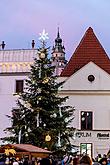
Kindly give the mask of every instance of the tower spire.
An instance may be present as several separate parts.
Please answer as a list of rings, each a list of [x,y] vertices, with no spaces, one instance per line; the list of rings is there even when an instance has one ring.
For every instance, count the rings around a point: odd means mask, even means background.
[[[60,36],[59,28],[58,26],[57,36],[55,40],[55,46],[53,46],[52,53],[52,58],[51,56],[53,65],[57,66],[56,67],[56,72],[55,70],[56,73],[54,74],[59,75],[60,75],[61,72],[64,68],[67,62],[65,59],[65,49],[63,43],[62,45],[62,40]]]
[[[58,26],[57,38],[60,38],[59,28]]]

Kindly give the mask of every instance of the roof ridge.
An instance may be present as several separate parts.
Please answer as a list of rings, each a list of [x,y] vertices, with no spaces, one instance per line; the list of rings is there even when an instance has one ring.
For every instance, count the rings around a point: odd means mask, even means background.
[[[110,74],[110,60],[107,54],[102,46],[100,42],[96,36],[92,28],[90,26],[86,31],[84,35],[78,45],[73,54],[68,63],[64,69],[61,74],[61,76],[70,76],[78,70],[89,62],[91,61],[93,62],[100,67]]]

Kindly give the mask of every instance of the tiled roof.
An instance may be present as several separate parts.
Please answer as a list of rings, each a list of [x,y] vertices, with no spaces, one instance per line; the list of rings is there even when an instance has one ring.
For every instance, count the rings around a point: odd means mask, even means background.
[[[52,152],[45,149],[40,148],[30,144],[8,144],[11,146],[19,149],[22,150],[29,152],[33,152],[42,153],[50,153]]]
[[[93,62],[101,68],[110,74],[110,60],[105,51],[101,45],[99,41],[94,33],[93,29],[90,27],[89,27],[81,41],[76,49],[67,65],[64,69],[61,74],[62,77],[68,77],[70,76],[85,65],[91,61]]]

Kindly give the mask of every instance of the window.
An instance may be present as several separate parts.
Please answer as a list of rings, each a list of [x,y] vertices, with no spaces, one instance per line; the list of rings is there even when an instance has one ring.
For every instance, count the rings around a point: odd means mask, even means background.
[[[88,77],[88,81],[93,82],[95,79],[94,75],[89,75]]]
[[[92,112],[89,112],[85,111],[87,112],[83,111],[81,113],[81,130],[92,130]]]
[[[92,156],[92,143],[81,143],[80,146],[80,152],[82,155],[85,154],[90,156],[91,158]]]
[[[23,91],[23,80],[16,80],[16,93],[22,93]]]

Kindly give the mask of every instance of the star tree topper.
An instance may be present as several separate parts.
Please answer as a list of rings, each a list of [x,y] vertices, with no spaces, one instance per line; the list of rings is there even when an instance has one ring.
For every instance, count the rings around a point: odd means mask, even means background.
[[[39,33],[40,36],[39,39],[44,47],[45,47],[46,41],[48,38],[49,40],[48,34],[45,30],[44,28],[42,32],[43,33]]]

